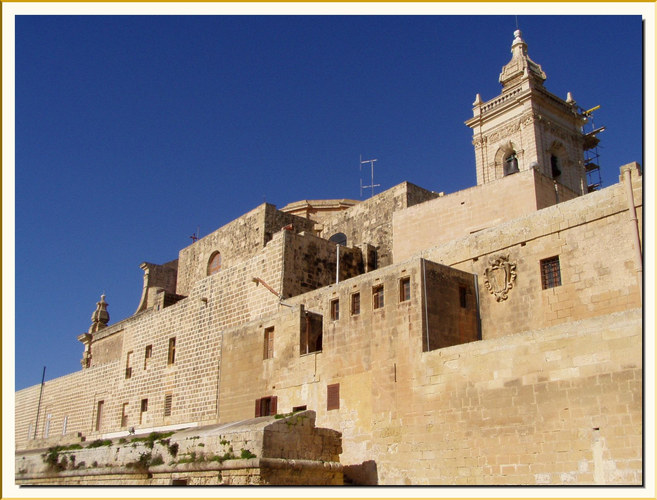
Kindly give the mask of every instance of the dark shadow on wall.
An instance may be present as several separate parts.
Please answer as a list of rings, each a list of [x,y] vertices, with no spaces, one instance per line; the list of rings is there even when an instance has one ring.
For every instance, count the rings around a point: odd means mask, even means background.
[[[378,485],[378,474],[376,462],[371,460],[355,465],[343,466],[344,484],[347,485]]]

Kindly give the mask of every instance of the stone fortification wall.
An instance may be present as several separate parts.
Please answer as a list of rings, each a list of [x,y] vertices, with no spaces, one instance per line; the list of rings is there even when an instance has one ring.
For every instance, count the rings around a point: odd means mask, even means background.
[[[373,426],[371,457],[376,461],[380,481],[389,484],[464,484],[475,485],[528,484],[642,484],[642,414],[641,311],[637,309],[480,342],[465,344],[422,354],[417,360],[408,379],[397,379],[407,390],[398,392],[397,411],[390,411],[382,426]],[[345,439],[345,453],[350,444]]]
[[[320,291],[310,292],[285,301],[293,306],[266,320],[249,323],[225,332],[220,401],[221,418],[227,420],[240,420],[254,415],[254,402],[262,398],[276,398],[277,412],[282,413],[304,406],[317,412],[318,424],[338,430],[343,434],[344,450],[340,460],[344,464],[361,464],[371,459],[371,437],[373,429],[389,418],[388,413],[398,406],[397,400],[408,387],[401,387],[396,380],[410,380],[413,369],[423,350],[423,325],[424,305],[423,262],[416,259],[343,281]],[[463,331],[463,342],[476,338],[476,307],[472,304],[463,313],[447,311],[449,302],[459,302],[459,287],[465,283],[471,300],[474,296],[473,277],[461,271],[426,262],[430,270],[427,281],[427,293],[445,303],[442,310],[433,313],[435,336],[444,335],[446,343],[456,341],[453,331]],[[306,311],[321,316],[323,323],[322,349],[307,354],[302,349]],[[337,408],[329,408],[328,388],[339,384]],[[374,309],[373,291],[383,286],[383,307]],[[408,301],[400,295],[400,284],[407,279],[410,285]],[[273,333],[273,352],[266,353],[266,331]],[[359,295],[359,313],[354,313],[352,307],[354,294]],[[331,304],[338,300],[339,317],[334,317]]]
[[[436,246],[456,239],[460,239],[482,230],[496,226],[540,209],[556,204],[557,198],[553,181],[532,168],[489,183],[477,186],[440,197],[391,214],[393,229],[393,261],[398,262],[408,259],[424,249]],[[558,184],[558,196],[560,203],[577,197],[575,193]]]
[[[392,263],[392,221],[393,213],[418,203],[435,198],[438,194],[424,189],[407,182],[404,182],[331,217],[324,221],[320,236],[327,239],[337,233],[344,233],[347,237],[347,245],[351,247],[369,244],[377,248],[377,267],[382,267]]]
[[[335,281],[335,244],[310,235],[301,235],[285,230],[276,233],[260,253],[236,266],[221,269],[217,274],[200,279],[188,292],[188,297],[166,308],[146,310],[94,334],[91,346],[91,365],[81,372],[45,383],[36,437],[43,438],[47,413],[51,414],[49,440],[61,440],[63,431],[68,435],[79,433],[90,439],[110,433],[125,432],[131,427],[141,429],[217,420],[220,416],[217,405],[221,366],[222,330],[272,315],[279,309],[278,298],[264,287],[252,282],[256,276],[288,297]],[[37,446],[36,442],[26,440],[29,432],[34,437],[39,392],[33,387],[17,393],[17,444],[19,448]],[[362,266],[359,250],[341,247],[341,276],[358,274]],[[312,256],[303,264],[298,264],[305,255]],[[100,400],[100,426],[96,425]],[[175,359],[170,362],[172,341]]]
[[[330,285],[336,281],[336,264],[338,256],[338,250],[336,244],[325,239],[317,237],[311,234],[303,233],[299,235],[290,232],[286,232],[283,292],[283,296],[287,298]],[[363,273],[364,268],[363,256],[360,249],[340,246],[339,251],[340,264],[339,273],[339,279],[344,280]]]
[[[339,457],[341,450],[340,433],[327,429],[315,428],[315,412],[308,411],[294,414],[259,418],[235,423],[120,438],[18,453],[16,459],[17,484],[69,485],[73,484],[104,485],[138,484],[155,485],[186,484],[190,485],[271,484],[293,485],[342,484],[342,475]]]
[[[101,348],[115,337],[122,340],[115,344],[111,359],[106,355],[95,357],[96,342],[92,341],[92,367],[45,383],[37,437],[43,436],[46,413],[52,404],[51,436],[61,436],[64,418],[68,416],[66,433],[80,433],[90,439],[112,432],[127,431],[128,427],[147,428],[193,422],[217,420],[217,393],[219,382],[222,330],[276,311],[278,299],[266,289],[252,282],[254,275],[277,286],[282,282],[284,233],[278,232],[259,256],[246,260],[239,266],[232,267],[198,281],[188,293],[189,297],[161,310],[147,310],[100,331],[95,335]],[[26,441],[30,423],[35,424],[39,392],[33,387],[17,392],[16,425],[17,446],[21,448],[35,444]],[[96,430],[98,401],[103,401],[100,427]],[[170,364],[169,355],[171,340],[175,339],[175,360]],[[171,396],[170,415],[164,416],[167,395]],[[147,400],[147,410],[142,412],[142,400]],[[129,367],[130,377],[126,377]]]
[[[312,232],[314,225],[312,221],[278,211],[272,204],[263,204],[244,215],[209,234],[179,252],[179,259],[177,285],[177,295],[188,295],[195,283],[208,276],[208,265],[212,256],[218,251],[221,255],[221,268],[230,268],[235,266],[259,253],[272,238],[274,234],[287,225],[291,223],[295,232],[307,231]]]
[[[484,339],[525,331],[637,307],[641,304],[634,252],[633,223],[630,219],[624,184],[618,184],[603,190],[529,214],[498,227],[422,251],[421,255],[431,260],[478,275],[482,324],[482,334]],[[498,300],[498,296],[489,292],[486,282],[487,273],[500,257],[507,257],[515,275],[506,299]],[[559,257],[561,285],[543,290],[541,274],[541,260]],[[639,214],[642,205],[641,190],[641,179],[634,169],[634,194]]]

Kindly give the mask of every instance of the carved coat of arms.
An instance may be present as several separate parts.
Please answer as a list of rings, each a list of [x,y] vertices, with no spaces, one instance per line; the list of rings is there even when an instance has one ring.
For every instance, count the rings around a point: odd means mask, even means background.
[[[484,283],[487,288],[496,298],[498,302],[508,299],[508,294],[514,283],[516,276],[516,264],[509,261],[508,255],[504,255],[490,260],[489,265],[484,272]]]

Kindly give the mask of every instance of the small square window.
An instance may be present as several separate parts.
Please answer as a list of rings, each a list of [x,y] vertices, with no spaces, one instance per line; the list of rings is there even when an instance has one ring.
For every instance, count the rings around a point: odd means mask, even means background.
[[[355,293],[351,295],[351,315],[359,315],[360,313],[360,293]]]
[[[384,304],[384,288],[382,284],[377,286],[373,287],[372,291],[373,297],[373,309],[383,308]]]
[[[559,256],[548,258],[540,261],[542,289],[547,289],[559,286],[561,285],[560,266]]]
[[[335,321],[339,319],[339,299],[335,299],[330,302],[330,312],[331,320]]]
[[[269,359],[273,358],[274,352],[274,327],[270,327],[265,329],[264,334],[264,346],[263,359]]]
[[[399,301],[402,302],[409,301],[411,296],[410,277],[405,277],[400,279],[399,291],[400,291]]]

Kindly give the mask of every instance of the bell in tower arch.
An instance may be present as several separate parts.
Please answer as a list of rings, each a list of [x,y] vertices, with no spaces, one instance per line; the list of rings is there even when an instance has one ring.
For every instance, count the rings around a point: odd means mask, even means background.
[[[503,172],[504,176],[510,175],[519,172],[518,161],[515,152],[510,153],[505,159],[504,164],[504,168]]]

